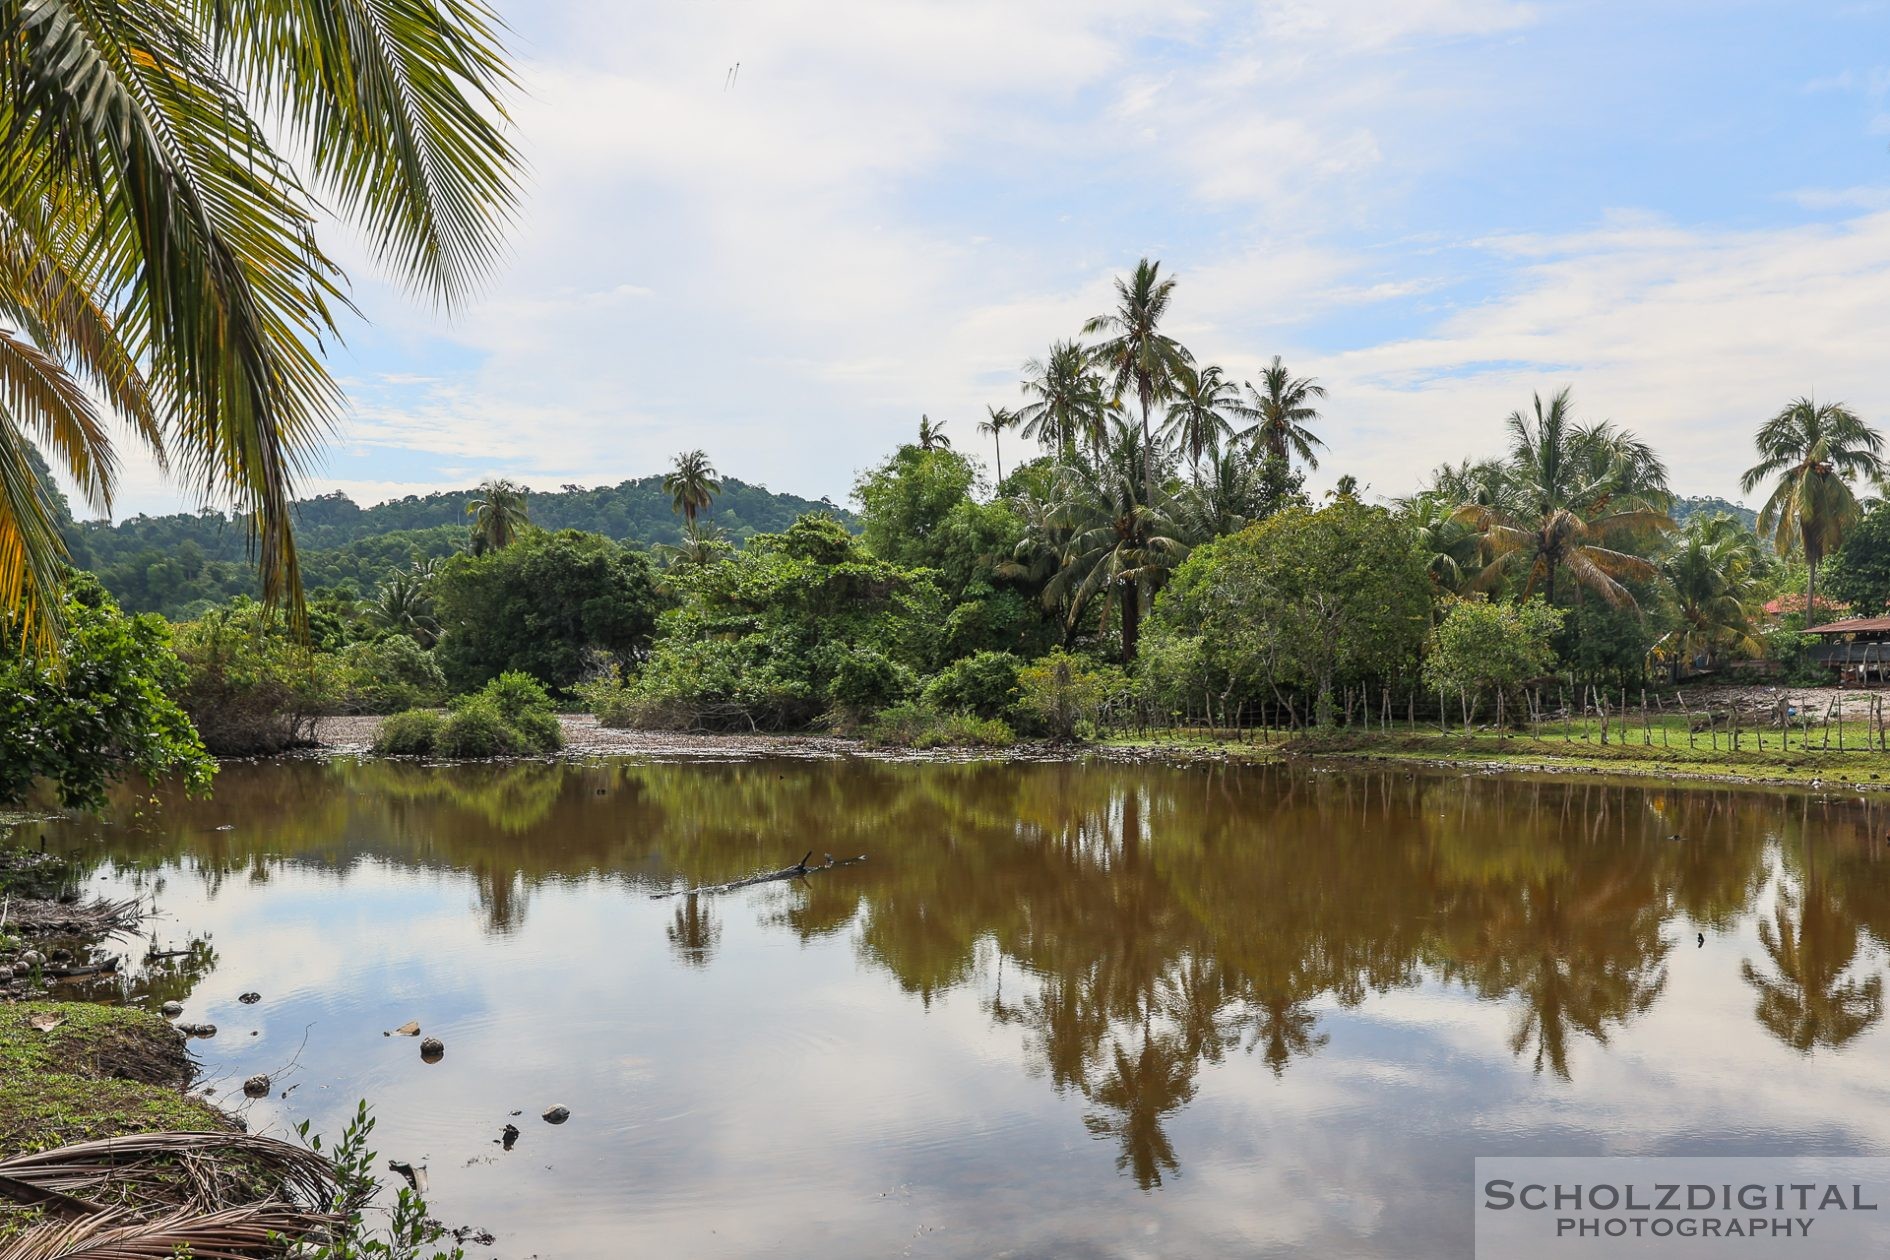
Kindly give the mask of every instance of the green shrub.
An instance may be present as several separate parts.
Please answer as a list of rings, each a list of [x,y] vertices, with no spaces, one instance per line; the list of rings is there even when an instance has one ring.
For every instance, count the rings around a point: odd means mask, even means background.
[[[439,714],[429,710],[418,709],[394,714],[383,721],[376,733],[372,750],[378,755],[406,756],[429,756],[436,751],[443,720]]]
[[[959,711],[987,718],[999,717],[1011,708],[1022,662],[1010,652],[981,651],[954,661],[941,670],[924,688],[923,698],[927,704],[940,711]]]
[[[545,687],[529,674],[515,671],[508,671],[489,681],[474,697],[491,703],[506,721],[515,723],[522,715],[534,711],[548,713],[553,711],[551,698]]]
[[[903,702],[882,710],[866,725],[865,738],[871,744],[922,749],[942,747],[1004,747],[1013,744],[1016,738],[1010,727],[1000,720],[986,719],[963,713],[943,713],[923,703]]]
[[[557,715],[548,709],[533,709],[520,712],[510,723],[522,751],[537,753],[552,753],[563,747],[562,727]]]
[[[439,755],[460,760],[550,753],[563,747],[562,729],[545,688],[529,675],[509,671],[488,682],[481,690],[454,699],[451,712],[440,725],[434,747]]]
[[[1127,681],[1121,670],[1111,666],[1098,666],[1085,658],[1060,649],[1019,670],[1017,711],[1037,730],[1055,739],[1068,740],[1092,737],[1107,703],[1127,691]]]
[[[403,710],[439,705],[448,693],[445,678],[432,653],[405,635],[396,635],[374,642],[351,643],[340,655],[348,707],[363,713],[395,713]]]
[[[441,756],[457,759],[481,759],[512,755],[520,751],[518,735],[514,727],[508,723],[495,705],[476,697],[470,702],[460,704],[439,726],[435,749]]]
[[[829,719],[837,725],[846,726],[856,724],[867,715],[901,700],[913,691],[914,681],[911,672],[873,649],[855,648],[838,653],[826,691],[830,706]]]

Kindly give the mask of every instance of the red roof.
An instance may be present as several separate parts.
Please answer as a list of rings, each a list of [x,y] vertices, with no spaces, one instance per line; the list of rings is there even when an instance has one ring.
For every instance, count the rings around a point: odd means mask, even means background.
[[[1770,616],[1777,616],[1793,612],[1802,612],[1806,606],[1804,594],[1795,592],[1785,594],[1767,602],[1763,607],[1766,614]],[[1844,614],[1850,611],[1850,605],[1823,597],[1816,601],[1819,609],[1829,614]]]
[[[1867,618],[1854,618],[1809,628],[1804,632],[1814,634],[1840,634],[1862,632],[1870,632],[1881,633],[1890,632],[1890,615]]]

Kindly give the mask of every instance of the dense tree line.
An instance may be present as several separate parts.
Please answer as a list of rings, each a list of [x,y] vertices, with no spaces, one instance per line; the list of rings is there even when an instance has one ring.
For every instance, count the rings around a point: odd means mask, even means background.
[[[240,595],[260,597],[261,591],[251,552],[247,518],[212,510],[156,516],[136,515],[118,523],[74,522],[62,499],[54,510],[74,564],[97,574],[114,597],[128,609],[188,618]],[[297,530],[303,587],[310,593],[334,589],[367,596],[396,570],[420,561],[450,557],[466,547],[480,490],[410,496],[363,508],[339,491],[297,501],[291,506]],[[653,476],[595,488],[572,486],[541,492],[515,487],[529,501],[531,520],[544,528],[580,530],[641,547],[681,543],[693,522],[679,521],[662,477]],[[808,500],[728,478],[719,485],[712,509],[702,512],[698,527],[739,542],[758,533],[779,531],[808,511],[827,511],[850,522],[850,514],[823,501]]]
[[[722,477],[701,449],[682,453],[669,473],[607,490],[541,495],[508,481],[364,510],[337,495],[304,504],[309,558],[333,556],[334,582],[312,590],[304,628],[245,598],[191,608],[175,639],[189,682],[180,695],[213,752],[264,751],[304,739],[313,714],[427,707],[460,695],[450,747],[520,747],[512,704],[477,697],[524,680],[613,724],[734,730],[829,728],[897,742],[1006,742],[1019,733],[1078,739],[1110,725],[1264,719],[1302,728],[1343,726],[1400,707],[1514,719],[1528,684],[1617,691],[1766,657],[1783,670],[1805,669],[1805,607],[1822,620],[1832,595],[1871,613],[1890,604],[1890,517],[1873,496],[1883,477],[1877,432],[1841,405],[1796,399],[1758,424],[1747,488],[1767,493],[1757,514],[1673,496],[1665,463],[1630,427],[1583,418],[1568,390],[1538,396],[1491,426],[1492,454],[1437,467],[1407,496],[1368,503],[1349,475],[1315,499],[1304,480],[1325,453],[1324,386],[1272,356],[1251,380],[1202,361],[1164,329],[1179,286],[1147,260],[1117,285],[1114,306],[1024,366],[1016,407],[991,405],[975,426],[1003,463],[998,482],[956,445],[951,422],[922,415],[913,438],[856,477],[857,519]],[[234,559],[242,530],[214,515],[128,522],[124,535],[164,538],[163,559],[145,565],[144,580],[173,593]],[[437,720],[414,718],[399,728],[436,750]],[[637,543],[609,535],[628,519],[598,514],[637,510]],[[1802,591],[1795,613],[1776,619],[1763,605]]]

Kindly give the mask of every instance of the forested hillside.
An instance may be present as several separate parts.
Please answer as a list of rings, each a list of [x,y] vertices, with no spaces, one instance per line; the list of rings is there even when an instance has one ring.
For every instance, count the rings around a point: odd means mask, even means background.
[[[76,564],[97,574],[125,608],[187,618],[236,595],[257,593],[243,522],[220,512],[133,517],[117,524],[83,522],[69,525],[65,532]],[[297,503],[297,530],[306,588],[345,587],[367,594],[393,570],[419,559],[448,556],[461,548],[467,535],[467,506],[479,493],[472,489],[398,499],[364,508],[337,492]],[[532,523],[551,529],[571,528],[596,533],[639,547],[679,540],[682,529],[658,475],[609,486],[530,493],[528,507]],[[830,511],[852,526],[851,515],[827,501],[781,494],[730,477],[703,520],[719,528],[731,541],[782,530],[804,512]]]

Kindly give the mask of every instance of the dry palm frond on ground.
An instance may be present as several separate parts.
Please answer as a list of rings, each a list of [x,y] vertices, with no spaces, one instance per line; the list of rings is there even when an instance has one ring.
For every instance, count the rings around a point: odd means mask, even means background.
[[[42,1219],[0,1242],[0,1260],[53,1260],[57,1257],[86,1257],[92,1260],[190,1255],[200,1260],[238,1260],[281,1253],[283,1240],[318,1240],[347,1218],[329,1209],[346,1198],[332,1164],[317,1153],[273,1139],[240,1134],[180,1133],[145,1134],[77,1144],[0,1160],[0,1195],[41,1212]]]

